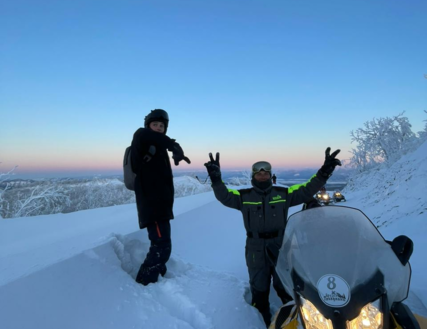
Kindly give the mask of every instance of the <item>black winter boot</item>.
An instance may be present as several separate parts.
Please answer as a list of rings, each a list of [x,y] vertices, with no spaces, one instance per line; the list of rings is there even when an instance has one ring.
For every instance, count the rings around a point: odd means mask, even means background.
[[[271,322],[271,316],[269,300],[269,291],[263,291],[263,292],[255,290],[256,289],[251,288],[252,298],[252,306],[253,306],[258,309],[262,316],[267,328],[268,328]]]
[[[144,285],[145,286],[151,283],[155,283],[159,280],[158,279],[160,273],[163,277],[166,272],[166,266],[161,264],[155,265],[150,267],[146,265],[142,264],[136,278],[136,282]]]
[[[276,291],[278,296],[281,300],[283,304],[283,305],[287,303],[292,300],[292,297],[288,294],[287,294],[286,290],[282,289],[277,289]]]
[[[160,272],[159,272],[162,277],[164,277],[165,273],[166,275],[167,269],[167,268],[165,264],[161,264],[160,267]]]
[[[267,328],[270,326],[271,322],[271,315],[270,310],[266,310],[264,311],[260,311]]]

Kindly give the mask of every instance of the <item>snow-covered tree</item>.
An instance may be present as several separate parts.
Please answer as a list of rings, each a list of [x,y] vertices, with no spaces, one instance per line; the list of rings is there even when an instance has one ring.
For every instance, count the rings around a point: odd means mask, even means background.
[[[50,182],[44,182],[34,187],[23,189],[17,189],[17,192],[10,188],[7,192],[2,203],[3,205],[2,213],[5,218],[35,216],[45,214],[61,213],[64,208],[70,204],[70,199],[64,186],[59,184],[54,184]]]
[[[376,119],[375,118],[371,121],[365,122],[364,127],[351,132],[352,141],[358,144],[356,148],[350,152],[354,155],[350,161],[352,165],[361,171],[371,168],[381,163],[393,163],[398,160],[401,156],[414,149],[418,140],[414,132],[412,132],[408,118],[403,116],[404,112],[396,116]]]
[[[251,171],[249,170],[243,170],[245,171],[241,171],[241,176],[231,178],[230,183],[232,185],[240,186],[241,185],[250,185],[251,183]]]
[[[53,214],[58,213],[66,213],[83,210],[126,204],[135,203],[135,193],[125,188],[124,182],[117,178],[105,178],[95,177],[87,179],[54,179],[39,181],[32,181],[25,184],[0,184],[2,188],[0,191],[0,209],[3,218],[11,218]],[[202,184],[197,179],[186,176],[174,178],[175,194],[176,198],[206,192],[212,190],[210,184]]]
[[[420,139],[420,143],[421,143],[427,140],[427,120],[423,120],[425,123],[424,130],[419,132],[418,133]],[[427,114],[427,113],[426,109],[424,112]]]
[[[116,179],[95,177],[95,178],[85,181],[71,181],[68,183],[69,195],[71,201],[70,205],[63,210],[63,212],[70,212],[103,207],[125,204],[134,203],[135,201],[135,197],[133,192],[126,189],[122,181]]]
[[[10,172],[4,173],[0,172],[0,219],[4,218],[3,217],[4,209],[5,202],[4,204],[4,199],[3,197],[5,192],[10,189],[10,184],[7,182],[6,181],[13,173],[13,172],[17,167],[16,165],[14,168],[9,171]],[[0,163],[1,165],[1,161]]]
[[[245,170],[241,172],[241,174],[243,177],[244,185],[251,185],[252,175],[252,171],[250,170]]]
[[[205,184],[194,178],[189,176],[183,176],[179,177],[175,177],[174,180],[175,198],[187,196],[201,193],[209,191],[212,191],[211,184]]]

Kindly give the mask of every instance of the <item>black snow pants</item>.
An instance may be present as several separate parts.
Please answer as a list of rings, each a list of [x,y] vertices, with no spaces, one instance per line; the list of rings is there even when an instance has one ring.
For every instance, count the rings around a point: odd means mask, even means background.
[[[152,223],[147,225],[148,236],[151,243],[149,251],[147,254],[146,258],[140,268],[136,278],[136,282],[146,285],[157,282],[159,274],[164,276],[167,270],[166,263],[168,261],[171,254],[171,229],[169,220]]]
[[[252,305],[259,310],[268,328],[271,321],[271,316],[269,298],[271,280],[273,283],[273,287],[284,305],[286,303],[292,299],[292,297],[288,295],[272,263],[267,254],[266,241],[263,239],[248,238],[246,245],[246,261],[248,268],[252,298]],[[275,254],[278,254],[282,238],[280,236],[277,241],[269,240],[268,245],[270,250],[273,250]]]
[[[267,327],[271,324],[271,316],[269,298],[271,279],[273,279],[273,286],[278,296],[284,304],[293,299],[286,291],[283,286],[273,266],[268,266],[264,269],[260,269],[256,271],[249,269],[250,283],[251,292],[252,296],[252,305],[259,310],[262,316]]]

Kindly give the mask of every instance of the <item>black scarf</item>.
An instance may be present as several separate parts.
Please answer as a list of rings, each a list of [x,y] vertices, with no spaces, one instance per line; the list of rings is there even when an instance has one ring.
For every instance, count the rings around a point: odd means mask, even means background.
[[[267,181],[261,181],[263,182],[258,181],[254,178],[252,178],[251,182],[253,186],[258,188],[259,189],[263,191],[265,191],[271,187],[272,187],[272,183],[271,179],[265,180]]]

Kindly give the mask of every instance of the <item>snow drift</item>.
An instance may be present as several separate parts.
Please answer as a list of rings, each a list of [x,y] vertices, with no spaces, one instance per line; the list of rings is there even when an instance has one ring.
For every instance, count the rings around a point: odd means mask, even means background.
[[[216,201],[212,191],[176,199],[174,210],[176,219],[172,221],[172,233],[173,249],[166,276],[157,283],[145,287],[135,283],[134,278],[149,248],[146,231],[138,229],[135,203],[72,213],[0,220],[0,328],[13,329],[138,328],[176,328],[180,329],[201,328],[265,328],[261,317],[255,309],[249,305],[248,278],[244,256],[245,234],[240,212],[224,207]],[[389,168],[382,168],[355,176],[343,192],[348,200],[344,205],[359,208],[378,225],[385,238],[391,239],[404,233],[414,240],[415,250],[411,263],[413,272],[410,297],[408,303],[414,312],[426,316],[427,292],[425,274],[427,270],[425,253],[427,249],[425,238],[427,232],[426,197],[423,188],[427,179],[427,142],[415,152],[406,156]],[[271,294],[273,312],[280,305],[276,296]],[[294,207],[291,212],[299,211],[300,207]],[[189,190],[196,188],[190,184]]]

